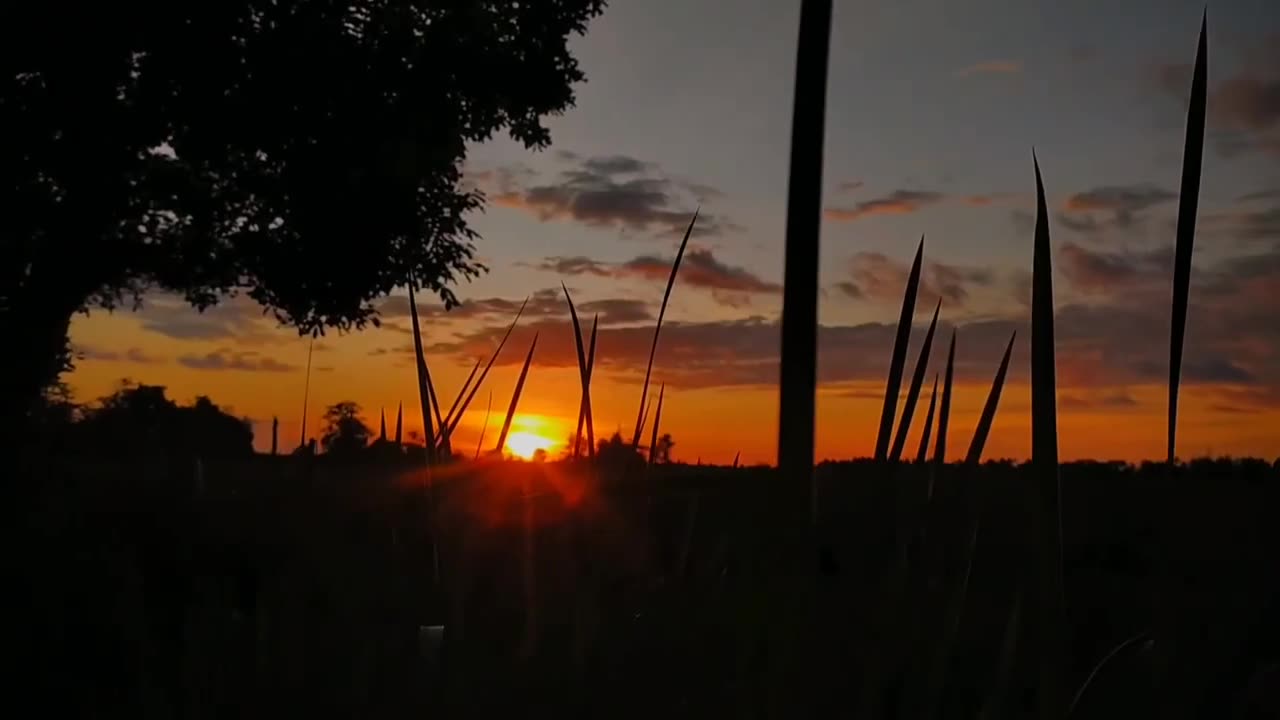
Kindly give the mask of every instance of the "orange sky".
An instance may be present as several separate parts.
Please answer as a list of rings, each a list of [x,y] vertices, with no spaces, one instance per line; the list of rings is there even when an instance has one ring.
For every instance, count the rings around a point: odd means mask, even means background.
[[[187,401],[201,393],[255,421],[255,443],[262,451],[270,447],[270,417],[279,416],[282,448],[292,447],[298,440],[308,341],[255,319],[251,343],[172,338],[144,329],[150,315],[146,311],[78,317],[72,329],[76,344],[91,351],[69,379],[78,398],[88,400],[111,392],[122,378],[166,386],[172,399]],[[667,388],[661,427],[676,440],[673,456],[685,462],[728,463],[739,450],[744,464],[774,461],[778,398],[774,388]],[[319,340],[313,362],[308,435],[317,435],[325,406],[350,399],[363,406],[368,424],[377,430],[379,408],[386,408],[391,427],[397,402],[405,402],[406,432],[421,430],[411,354],[369,354],[397,331],[384,329]],[[1164,389],[1157,386],[1128,387],[1134,406],[1074,410],[1070,401],[1060,411],[1060,441],[1063,458],[1145,459],[1160,456],[1164,441]],[[1274,455],[1280,412],[1252,413],[1243,417],[1209,411],[1220,400],[1218,387],[1191,387],[1183,397],[1180,445],[1184,454]],[[883,387],[878,381],[824,385],[818,397],[817,452],[818,459],[868,455],[874,443]],[[561,442],[573,431],[578,403],[577,372],[572,368],[539,366],[537,353],[512,430],[533,432]],[[494,413],[485,445],[495,442],[527,346],[518,332],[503,353],[504,362],[496,366],[460,426],[455,446],[473,453],[491,389]],[[1029,391],[1024,382],[1007,385],[986,457],[1025,457],[1029,446]],[[603,376],[592,387],[598,438],[619,429],[629,437],[638,405],[639,385]],[[990,382],[956,385],[948,455],[957,460],[966,451]],[[447,356],[431,358],[441,403],[449,404],[471,368]],[[932,381],[928,381],[918,406],[907,452],[915,452]],[[660,362],[655,369],[654,386],[669,374]],[[888,347],[867,349],[887,363]],[[553,353],[542,338],[538,352]],[[211,353],[221,361],[204,362]]]

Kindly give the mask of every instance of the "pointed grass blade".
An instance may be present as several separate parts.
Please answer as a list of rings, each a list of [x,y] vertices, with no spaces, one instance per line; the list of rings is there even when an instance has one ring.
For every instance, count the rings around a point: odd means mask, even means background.
[[[935,465],[944,465],[946,461],[946,453],[953,380],[953,373],[957,336],[957,332],[954,328],[951,338],[944,378],[944,385],[940,408],[934,458]]]
[[[304,449],[307,445],[307,435],[306,431],[309,395],[309,386],[311,373],[313,349],[314,349],[314,334],[309,343],[308,355],[304,385],[304,399],[302,411],[301,426],[301,434],[299,447]]]
[[[1192,261],[1201,177],[1207,97],[1207,11],[1200,31],[1188,112],[1176,233],[1175,260],[1172,297],[1172,319],[1170,343],[1168,422],[1167,435],[1167,461],[1171,466],[1176,456],[1176,433],[1178,400],[1189,295]]]
[[[904,367],[918,289],[922,263],[923,241],[922,237],[913,263],[905,291],[887,382],[879,432],[876,444],[874,457],[876,461],[884,461],[887,457]]]
[[[479,459],[482,450],[484,438],[489,422],[492,409],[492,398],[493,400],[492,390],[489,391],[488,402],[485,416],[478,442],[475,455],[475,459]]]
[[[935,379],[926,416],[922,435],[915,461],[918,464],[922,464],[926,461],[929,442],[931,438],[931,434],[935,413],[937,399],[938,383],[939,376],[935,372]]]
[[[697,219],[700,210],[696,210],[686,230],[674,260],[664,294],[654,332],[645,377],[642,388],[642,400],[632,441],[633,448],[638,447],[642,432],[644,419],[644,409],[660,332],[668,303],[677,275],[681,261]]]
[[[889,458],[890,462],[898,462],[904,450],[915,408],[928,364],[942,299],[939,299],[930,325],[921,348],[903,409],[902,415]]]
[[[576,309],[566,285],[562,282],[562,288],[570,311],[579,368],[581,388],[580,413],[579,422],[574,444],[573,456],[578,458],[580,447],[582,428],[583,424],[590,415],[590,377],[586,352],[584,346],[580,324]],[[593,323],[592,338],[593,348],[596,328]]]
[[[581,407],[577,432],[575,436],[575,458],[578,452],[577,441],[581,438],[584,422],[586,427],[588,458],[595,458],[594,422],[590,405],[584,402]],[[598,324],[598,312],[593,318],[593,323],[588,352],[586,373],[588,388],[593,374]]]
[[[665,389],[665,382],[660,386],[660,390],[656,407],[652,429],[648,458],[648,464],[651,465],[655,463],[659,429]]]
[[[514,417],[536,346],[539,334],[535,334],[514,390],[511,402],[503,424],[496,449],[499,453],[503,449]]]
[[[820,238],[827,82],[833,0],[805,0],[801,3],[795,79],[786,224],[779,391],[778,460],[780,475],[785,481],[810,485],[810,515],[814,514],[813,466],[814,462],[814,421],[816,388]]]
[[[402,442],[403,416],[403,404],[401,401],[398,405],[395,425],[394,442],[397,447],[401,446]]]
[[[979,463],[995,417],[1006,376],[1016,333],[1015,331],[1006,348],[981,416],[968,452],[966,458],[966,463],[973,465]]]
[[[379,440],[383,443],[387,442],[388,437],[387,434],[387,428],[385,408],[380,408],[380,425]]]
[[[414,293],[414,280],[410,276],[408,287],[408,300],[410,308],[420,403],[426,449],[426,458],[428,465],[434,465],[436,458],[436,436],[431,415],[432,406],[429,373],[426,365],[419,320]]]
[[[466,398],[451,421],[448,430],[452,434],[479,389],[482,385],[488,374],[517,324],[529,300],[528,296],[521,306],[511,324],[481,373],[479,378],[470,390]]]
[[[450,427],[458,407],[470,386],[478,371],[481,361],[478,357],[476,363],[461,387],[444,418],[444,423],[445,427]]]

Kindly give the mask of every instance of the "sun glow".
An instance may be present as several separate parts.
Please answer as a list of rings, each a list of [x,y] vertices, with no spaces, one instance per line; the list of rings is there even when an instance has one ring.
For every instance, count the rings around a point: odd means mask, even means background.
[[[507,437],[506,448],[513,456],[527,460],[532,459],[538,450],[550,451],[556,444],[553,440],[531,432],[513,432]]]

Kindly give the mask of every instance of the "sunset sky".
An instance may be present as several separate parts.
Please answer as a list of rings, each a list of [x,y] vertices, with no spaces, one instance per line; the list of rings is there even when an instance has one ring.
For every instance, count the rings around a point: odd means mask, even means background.
[[[936,300],[942,297],[942,321],[909,449],[914,448],[935,370],[941,372],[952,328],[958,328],[957,382],[948,447],[963,456],[1009,333],[1019,330],[1007,386],[986,456],[1024,458],[1029,450],[1028,327],[1035,147],[1044,173],[1054,247],[1061,450],[1065,458],[1139,459],[1163,456],[1173,233],[1190,71],[1203,3],[1186,0],[995,1],[836,0],[827,116],[817,443],[817,459],[870,455],[908,265],[923,234],[926,263],[909,368]],[[668,308],[653,376],[666,386],[662,428],[673,435],[677,460],[773,462],[776,442],[778,337],[791,105],[799,2],[779,0],[616,0],[573,46],[589,81],[578,88],[577,107],[550,121],[553,147],[536,154],[504,139],[471,148],[465,177],[489,196],[488,210],[471,218],[489,274],[456,290],[465,305],[445,314],[435,298],[421,298],[429,362],[447,406],[479,355],[487,355],[526,295],[530,307],[459,430],[458,445],[474,448],[491,390],[496,424],[501,421],[534,330],[541,333],[515,429],[563,441],[573,430],[579,398],[575,351],[560,282],[568,284],[586,323],[599,312],[601,331],[593,394],[597,436],[633,428],[655,315],[680,233],[697,205],[704,210]],[[1280,2],[1229,0],[1210,4],[1209,119],[1179,432],[1180,455],[1278,455],[1280,447]],[[151,295],[141,312],[94,313],[73,322],[72,341],[84,356],[69,381],[82,402],[110,393],[122,378],[164,386],[180,402],[202,394],[254,421],[258,448],[269,447],[271,416],[280,418],[283,446],[298,442],[308,341],[267,319],[252,301],[233,301],[201,314],[164,295]],[[307,433],[316,436],[324,407],[344,399],[360,403],[371,426],[403,400],[408,430],[420,428],[406,297],[393,295],[383,307],[384,327],[316,342]]]

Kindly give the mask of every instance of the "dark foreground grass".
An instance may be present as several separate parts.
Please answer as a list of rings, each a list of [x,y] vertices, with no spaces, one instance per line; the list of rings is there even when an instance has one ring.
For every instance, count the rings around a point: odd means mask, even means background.
[[[1030,469],[991,462],[981,467],[902,465],[892,475],[869,463],[820,465],[819,548],[777,524],[780,484],[771,470],[665,466],[596,473],[584,465],[505,463],[436,471],[441,586],[433,585],[426,493],[412,470],[264,458],[244,465],[204,465],[200,489],[187,462],[46,467],[42,491],[12,547],[22,686],[48,716],[151,717],[616,717],[850,717],[868,676],[883,717],[972,717],[999,707],[998,717],[1026,717],[1034,706],[1036,667],[1002,657],[1024,615],[1012,610],[1035,581]],[[1147,717],[1156,700],[1177,691],[1198,717],[1275,717],[1280,638],[1278,579],[1280,470],[1263,462],[1203,461],[1176,469],[1075,463],[1062,466],[1067,687],[1073,693],[1092,676],[1071,717]],[[884,588],[896,575],[900,521],[912,527],[903,597],[892,625],[879,616]],[[1176,646],[1179,688],[1155,686],[1152,659],[1164,647]],[[1173,589],[1153,574],[1160,552],[1178,558],[1181,574]],[[1170,601],[1185,609],[1176,629],[1153,631],[1155,612]],[[442,624],[447,629],[437,654],[419,628]]]

